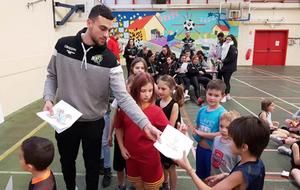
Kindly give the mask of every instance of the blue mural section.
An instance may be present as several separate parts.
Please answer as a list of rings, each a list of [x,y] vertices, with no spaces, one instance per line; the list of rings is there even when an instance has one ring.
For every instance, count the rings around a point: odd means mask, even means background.
[[[178,55],[180,52],[180,42],[185,36],[185,31],[188,30],[191,32],[191,37],[196,41],[196,51],[201,50],[208,54],[214,51],[217,40],[217,33],[223,32],[225,36],[231,34],[238,38],[239,22],[235,21],[228,21],[218,20],[220,12],[216,11],[175,11],[159,11],[151,12],[147,11],[135,12],[113,12],[114,18],[114,31],[118,31],[121,32],[121,37],[120,42],[126,45],[129,38],[134,39],[136,46],[140,47],[146,45],[154,52],[161,51],[162,46],[168,44],[173,52],[174,52]],[[220,18],[224,18],[226,13],[221,13]]]

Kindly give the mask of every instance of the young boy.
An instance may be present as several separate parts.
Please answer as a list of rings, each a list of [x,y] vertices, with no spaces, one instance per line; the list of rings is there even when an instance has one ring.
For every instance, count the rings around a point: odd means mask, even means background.
[[[186,170],[196,185],[198,189],[214,189],[218,190],[220,189],[224,190],[235,189],[262,190],[264,185],[265,169],[264,165],[260,157],[263,151],[268,144],[269,140],[269,126],[263,121],[253,116],[244,117],[238,118],[231,122],[228,131],[230,140],[229,145],[232,153],[241,156],[241,160],[233,169],[229,175],[221,174],[208,178],[207,181],[217,184],[211,188],[206,185],[203,181],[198,178],[191,166],[186,156],[185,151],[183,158],[177,161],[180,167]]]
[[[220,79],[211,80],[207,85],[206,92],[206,100],[209,106],[202,107],[199,111],[196,120],[197,127],[193,130],[193,135],[195,139],[198,143],[196,153],[196,173],[200,179],[204,179],[210,176],[211,166],[211,157],[212,153],[211,148],[213,143],[213,139],[217,136],[220,135],[219,130],[219,121],[220,115],[226,110],[220,105],[220,101],[225,95],[225,90],[226,86],[224,82]]]
[[[234,167],[240,160],[240,156],[238,155],[233,155],[231,152],[229,144],[228,128],[231,122],[235,119],[241,117],[239,113],[233,110],[229,110],[224,112],[223,113],[220,117],[220,125],[219,130],[221,134],[221,136],[216,136],[213,143],[212,152],[212,159],[211,176],[223,173],[230,173],[231,171]]]
[[[33,177],[29,185],[29,190],[56,190],[56,184],[54,176],[50,169],[47,167],[52,163],[54,156],[54,148],[53,144],[50,140],[43,138],[34,136],[25,140],[22,144],[19,152],[20,164],[21,168],[25,171],[28,171],[32,173]]]

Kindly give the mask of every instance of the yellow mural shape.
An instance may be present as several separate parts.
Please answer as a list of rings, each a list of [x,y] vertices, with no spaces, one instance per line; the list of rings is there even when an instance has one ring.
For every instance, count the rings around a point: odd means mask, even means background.
[[[232,26],[239,26],[239,21],[228,21],[228,23]]]

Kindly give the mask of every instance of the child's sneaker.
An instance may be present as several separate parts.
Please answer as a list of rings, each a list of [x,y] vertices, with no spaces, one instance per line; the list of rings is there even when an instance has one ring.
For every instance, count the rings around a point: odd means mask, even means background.
[[[230,95],[228,94],[226,97],[227,100],[231,100],[232,99]]]
[[[198,101],[198,105],[201,106],[205,101],[201,98],[199,98]]]
[[[291,154],[292,150],[284,146],[279,146],[281,147],[277,147],[279,148],[277,149],[279,153],[289,155],[287,156],[291,156]]]
[[[186,102],[186,101],[190,100],[190,95],[186,94],[184,96],[184,102]]]
[[[279,146],[283,145],[283,139],[274,135],[270,135],[270,139],[275,142],[279,145],[281,145]]]
[[[225,103],[227,99],[225,95],[224,99],[223,97],[220,102],[223,103]]]

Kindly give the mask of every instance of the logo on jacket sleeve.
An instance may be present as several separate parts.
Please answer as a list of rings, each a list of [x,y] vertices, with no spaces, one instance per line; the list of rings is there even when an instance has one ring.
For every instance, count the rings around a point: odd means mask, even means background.
[[[91,60],[98,64],[99,66],[102,60],[103,60],[103,56],[101,55],[96,55],[92,56]]]

